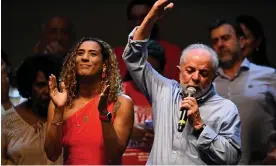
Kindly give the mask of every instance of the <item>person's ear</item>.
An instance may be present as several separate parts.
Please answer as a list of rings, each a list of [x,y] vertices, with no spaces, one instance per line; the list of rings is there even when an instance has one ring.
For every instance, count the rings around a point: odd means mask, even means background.
[[[218,75],[218,72],[215,72],[212,79],[212,82],[215,80]]]
[[[180,65],[176,66],[178,74],[177,72],[178,75],[180,72],[180,66],[178,66]]]
[[[180,76],[181,70],[181,69],[179,65],[177,67],[176,65],[177,71],[177,75],[179,76],[179,80],[181,80],[181,74]]]
[[[240,36],[242,37],[239,37],[239,42],[241,50],[242,49],[246,46],[245,45],[246,40],[244,36]]]

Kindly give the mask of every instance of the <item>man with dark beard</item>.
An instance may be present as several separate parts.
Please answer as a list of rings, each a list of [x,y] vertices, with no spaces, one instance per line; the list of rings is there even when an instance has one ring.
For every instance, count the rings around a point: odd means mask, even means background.
[[[51,60],[49,56],[41,55],[37,55],[26,58],[17,71],[17,77],[18,89],[21,96],[28,100],[11,109],[2,117],[2,125],[1,146],[2,154],[1,158],[2,160],[1,164],[22,165],[42,165],[63,164],[61,159],[55,162],[55,163],[48,160],[43,148],[44,143],[47,115],[48,107],[50,99],[49,95],[48,80],[50,74],[59,74],[59,69],[58,62]]]
[[[244,40],[242,32],[239,26],[230,23],[224,20],[216,22],[210,29],[210,34],[212,45],[218,56],[219,60],[219,64],[218,75],[214,82],[218,94],[234,102],[237,106],[240,114],[241,122],[241,134],[242,156],[239,164],[245,165],[252,164],[260,165],[261,164],[276,164],[276,146],[275,137],[276,133],[275,128],[276,92],[276,73],[274,69],[268,67],[260,66],[250,62],[247,58],[242,55],[242,50],[244,46]]]

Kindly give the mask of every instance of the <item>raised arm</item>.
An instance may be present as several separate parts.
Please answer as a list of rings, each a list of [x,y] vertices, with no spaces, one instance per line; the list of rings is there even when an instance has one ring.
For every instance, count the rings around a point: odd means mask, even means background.
[[[164,15],[167,10],[173,8],[173,3],[171,3],[167,0],[158,0],[154,5],[139,27],[134,29],[129,36],[128,43],[123,54],[123,58],[125,62],[129,72],[136,84],[139,88],[152,103],[155,99],[153,98],[158,95],[163,88],[163,87],[168,85],[169,80],[165,78],[155,71],[147,61],[148,54],[147,49],[148,39],[152,30],[152,28],[155,23],[160,17]]]
[[[114,111],[116,112],[115,118],[113,124],[112,123],[104,122],[102,120],[102,126],[104,141],[105,148],[109,163],[107,164],[121,164],[121,156],[122,156],[129,141],[130,136],[132,131],[134,120],[134,113],[132,101],[129,97],[125,96],[120,96],[117,101],[115,105]]]
[[[3,107],[5,111],[6,111],[13,107],[12,103],[9,97],[9,83],[7,73],[7,68],[6,64],[2,59],[1,68],[1,104]]]
[[[132,99],[125,95],[122,95],[117,98],[116,104],[115,102],[114,107],[113,113],[114,119],[113,123],[109,120],[104,120],[100,118],[102,126],[102,131],[103,133],[105,150],[108,161],[108,164],[114,164],[118,165],[121,164],[121,157],[124,152],[129,140],[131,134],[134,121],[134,113]],[[107,86],[101,96],[99,103],[98,108],[100,115],[101,116],[106,116],[108,112],[107,108],[107,104],[109,91],[109,86]]]
[[[62,90],[61,92],[58,91],[55,76],[51,75],[49,79],[49,85],[50,91],[51,101],[49,105],[48,112],[47,126],[46,137],[44,147],[46,153],[48,158],[52,161],[56,161],[60,156],[62,152],[62,131],[63,115],[65,107],[64,108],[67,98],[67,92],[66,92],[64,83],[63,82],[61,86]]]
[[[133,40],[143,40],[148,39],[152,30],[153,26],[157,20],[161,18],[168,10],[173,8],[174,4],[169,0],[157,0],[155,4],[154,4],[152,8],[144,19],[143,21],[136,32],[134,34]]]

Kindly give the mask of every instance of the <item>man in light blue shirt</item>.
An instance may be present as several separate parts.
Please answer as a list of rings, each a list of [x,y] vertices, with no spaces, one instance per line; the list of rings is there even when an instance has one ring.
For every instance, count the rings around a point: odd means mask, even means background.
[[[180,83],[174,80],[170,80],[164,77],[154,70],[147,61],[147,45],[151,30],[154,24],[165,12],[173,7],[173,3],[167,0],[158,0],[154,5],[140,26],[134,29],[129,38],[123,57],[129,71],[140,90],[144,93],[152,105],[154,134],[154,143],[147,164],[162,165],[206,164],[237,164],[240,158],[240,120],[237,108],[232,102],[217,95],[211,83],[215,77],[218,65],[218,61],[216,53],[206,45],[200,44],[192,44],[183,51],[178,68],[180,72],[179,76]],[[187,109],[188,121],[182,133],[178,131],[178,124],[181,113],[180,108]],[[186,93],[187,87],[194,87],[196,90],[194,97],[188,97]]]
[[[213,48],[217,53],[219,58],[220,66],[218,70],[218,75],[214,82],[215,87],[219,95],[232,101],[237,105],[241,118],[241,133],[242,153],[242,157],[239,164],[245,165],[250,164],[275,164],[276,159],[275,124],[276,98],[276,74],[275,69],[258,65],[251,63],[243,56],[241,51],[244,46],[244,41],[241,29],[238,25],[234,25],[224,20],[220,20],[210,27],[210,34]]]

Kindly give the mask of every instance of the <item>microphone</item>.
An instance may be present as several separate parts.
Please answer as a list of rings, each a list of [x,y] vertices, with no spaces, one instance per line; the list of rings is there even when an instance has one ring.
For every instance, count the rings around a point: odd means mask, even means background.
[[[181,111],[181,115],[178,123],[178,131],[181,132],[182,132],[186,124],[187,120],[187,110],[185,108],[181,108],[180,111]],[[188,94],[188,97],[192,97],[196,92],[196,89],[193,87],[188,87],[186,91],[186,94]]]

